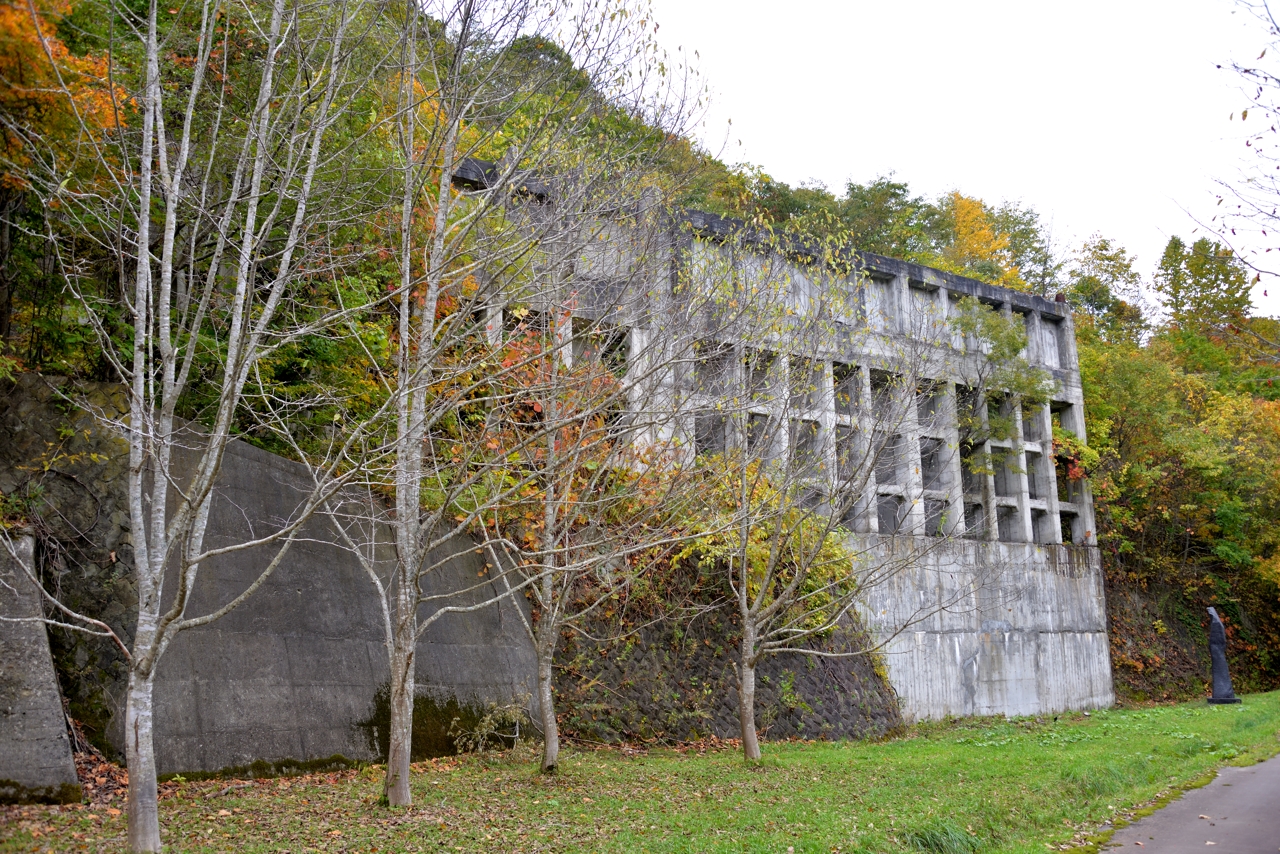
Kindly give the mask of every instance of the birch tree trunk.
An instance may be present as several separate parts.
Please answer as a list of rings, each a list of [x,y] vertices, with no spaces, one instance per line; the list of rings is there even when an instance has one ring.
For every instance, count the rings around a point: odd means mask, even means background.
[[[541,631],[538,638],[537,661],[538,695],[544,740],[543,758],[540,769],[544,773],[552,773],[556,769],[560,747],[553,691],[555,638],[553,633]]]
[[[389,752],[384,794],[390,806],[407,806],[411,805],[410,773],[413,709],[415,686],[414,660],[416,643],[413,628],[400,625],[394,640],[390,694]]]
[[[137,344],[133,349],[130,406],[130,445],[129,510],[135,537],[134,549],[138,582],[139,610],[126,698],[126,764],[129,774],[127,818],[129,844],[131,852],[160,852],[158,794],[153,735],[153,703],[154,667],[164,558],[157,560],[152,548],[164,550],[163,537],[166,532],[163,516],[158,527],[148,511],[145,480],[150,448],[147,433],[151,432],[153,414],[148,393],[149,370],[147,342],[151,332],[151,263],[138,263],[134,293],[134,333]],[[158,51],[157,3],[153,0],[148,11],[142,141],[139,162],[137,257],[146,258],[150,241],[154,135],[157,115],[156,78]],[[151,508],[154,513],[164,513],[166,496],[162,490],[160,506]]]
[[[755,637],[752,631],[744,630],[741,646],[739,672],[739,708],[741,735],[745,761],[754,762],[761,760],[761,753],[755,723],[754,708],[756,688],[756,664],[754,652]]]
[[[153,739],[153,697],[154,679],[152,674],[142,675],[135,667],[130,674],[126,704],[126,763],[128,770],[128,793],[127,814],[129,847],[132,852],[159,852],[161,847],[158,811],[157,775]]]

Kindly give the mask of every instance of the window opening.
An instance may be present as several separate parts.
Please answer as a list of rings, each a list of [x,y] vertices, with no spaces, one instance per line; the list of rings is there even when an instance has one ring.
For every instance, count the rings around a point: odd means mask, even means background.
[[[1036,344],[1034,321],[1032,313],[1014,309],[1013,311],[1014,315],[1021,315],[1026,339],[1026,344],[1020,352],[1021,357],[1030,361],[1032,358],[1032,351]]]
[[[819,422],[811,420],[793,419],[791,423],[791,443],[794,469],[803,477],[813,476],[819,470],[821,461],[820,427]]]
[[[961,447],[961,462],[963,489],[964,493],[979,495],[983,494],[985,475],[981,470],[982,468],[978,453],[972,445],[964,443]]]
[[[768,351],[748,349],[744,358],[744,364],[748,391],[751,396],[758,399],[766,398],[772,395],[773,372],[776,361],[776,355]]]
[[[1060,514],[1060,523],[1064,542],[1080,544],[1083,540],[1083,537],[1079,529],[1077,514],[1064,512]]]
[[[620,378],[626,374],[628,367],[630,352],[630,336],[627,330],[620,329],[611,332],[603,342],[598,352],[600,361],[611,373]]]
[[[944,441],[936,438],[925,437],[920,439],[921,475],[924,489],[937,490],[946,489],[949,485],[947,474],[946,457],[946,447]]]
[[[964,509],[966,531],[965,536],[971,538],[983,538],[986,526],[985,508],[981,503],[966,503]]]
[[[924,504],[926,535],[931,536],[943,536],[945,532],[947,502],[937,499],[925,499]]]
[[[727,433],[728,419],[721,413],[700,413],[695,416],[695,451],[696,455],[723,454],[727,448]]]
[[[791,381],[791,406],[797,410],[806,411],[817,409],[821,404],[825,372],[823,364],[808,359],[792,358],[790,365]]]
[[[894,375],[884,371],[872,370],[870,378],[872,402],[876,414],[883,413],[889,410],[893,400],[894,387],[898,379]]]
[[[982,433],[979,403],[979,395],[975,389],[965,386],[956,386],[956,423],[962,440],[978,436]]]
[[[882,485],[900,485],[900,457],[902,452],[903,438],[900,434],[880,434],[880,450],[876,457],[875,470],[878,483]]]
[[[1031,520],[1034,542],[1042,544],[1048,544],[1054,542],[1053,536],[1049,522],[1050,518],[1049,514],[1042,510],[1033,509],[1031,512]]]
[[[836,362],[833,366],[833,382],[835,394],[835,410],[838,415],[851,416],[855,414],[860,401],[860,379],[856,366]]]
[[[574,335],[573,348],[575,360],[588,361],[596,361],[616,376],[620,378],[625,375],[628,366],[629,348],[629,331],[621,327],[594,324],[588,321],[575,318],[573,324]]]
[[[877,501],[877,515],[879,534],[899,534],[904,517],[904,501],[900,496],[892,495],[880,495]]]
[[[844,425],[837,425],[835,429],[835,446],[837,458],[837,472],[840,479],[846,481],[853,479],[856,475],[858,466],[856,432],[854,428]]]
[[[820,509],[824,502],[824,496],[820,489],[813,488],[808,488],[801,490],[798,499],[799,506],[803,509],[812,511]]]
[[[772,445],[773,431],[773,420],[768,415],[756,413],[748,415],[747,428],[747,452],[754,454],[767,456]]]
[[[732,373],[732,349],[727,345],[711,341],[704,341],[695,343],[695,359],[694,366],[695,383],[698,391],[713,396],[721,396],[727,394]]]
[[[997,531],[999,540],[1003,542],[1018,542],[1022,541],[1018,508],[1000,505],[997,509]]]
[[[508,307],[503,310],[503,325],[507,333],[516,335],[525,334],[544,334],[548,332],[550,327],[548,315],[544,312],[522,306]]]
[[[1028,494],[1031,499],[1043,499],[1044,495],[1040,484],[1041,476],[1041,454],[1029,451],[1025,455],[1027,480],[1028,484]]]
[[[1024,441],[1035,442],[1041,441],[1045,438],[1042,434],[1041,424],[1042,414],[1041,406],[1024,405],[1022,409],[1022,436]]]
[[[995,489],[997,497],[1016,497],[1019,492],[1019,476],[1021,472],[1017,465],[1018,460],[1016,454],[1009,454],[996,466],[995,481]]]
[[[1056,483],[1059,501],[1065,503],[1075,503],[1080,500],[1080,496],[1082,491],[1080,482],[1072,480],[1065,475],[1069,469],[1069,461],[1064,457],[1060,457],[1057,462],[1057,467],[1062,476],[1056,477]]]
[[[921,385],[917,392],[917,419],[921,429],[936,429],[940,421],[945,399],[945,387],[940,383],[929,382]]]
[[[1014,434],[1013,414],[1008,395],[1000,393],[993,393],[987,397],[987,419],[989,432],[992,438],[999,439],[1008,439]]]

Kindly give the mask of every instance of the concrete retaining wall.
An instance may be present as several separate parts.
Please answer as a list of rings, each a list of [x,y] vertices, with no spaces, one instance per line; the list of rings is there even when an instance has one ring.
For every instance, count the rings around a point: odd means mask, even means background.
[[[588,627],[587,635],[616,641],[589,640],[585,634],[566,639],[558,651],[560,666],[556,682],[560,720],[565,733],[598,742],[647,740],[680,741],[713,735],[722,738],[739,738],[737,675],[732,606],[722,606],[685,625],[662,623],[623,635],[617,622],[600,621]],[[765,656],[757,666],[757,726],[763,737],[776,739],[793,737],[835,740],[878,737],[902,724],[897,698],[870,656],[822,657],[791,653]],[[849,652],[867,648],[867,637],[851,622],[830,637],[813,642],[814,647],[829,652]]]
[[[157,671],[155,743],[160,774],[218,770],[261,760],[316,760],[339,754],[356,760],[378,757],[378,693],[389,681],[381,612],[374,586],[325,520],[315,518],[266,584],[224,619],[179,635],[162,658]],[[38,510],[56,550],[45,556],[65,599],[74,607],[109,624],[129,642],[137,616],[125,487],[128,448],[88,414],[58,400],[58,379],[27,375],[0,390],[0,490],[22,492],[29,481],[39,487]],[[507,703],[533,692],[535,665],[531,647],[510,604],[439,619],[424,635],[415,658],[419,695],[468,704]],[[303,466],[236,441],[228,449],[212,506],[206,546],[235,544],[276,527],[300,502],[310,481]],[[56,629],[50,633],[58,670],[74,711],[102,747],[122,747],[125,670],[120,655],[108,641]],[[188,615],[204,614],[235,596],[255,579],[273,551],[265,547],[219,557],[203,565]],[[427,592],[443,594],[475,585],[481,565],[477,555],[466,549],[431,574]],[[118,386],[85,385],[75,395],[104,413],[117,415],[125,400]],[[174,470],[180,481],[195,461],[194,453],[178,453]],[[7,755],[9,739],[1,739],[0,757]],[[377,541],[391,542],[384,529]]]
[[[9,618],[0,620],[0,802],[47,801],[69,802],[79,799],[80,793],[62,706],[44,624],[38,621],[44,616],[39,593],[24,567],[33,566],[34,540],[29,536],[19,536],[0,546],[0,617]],[[11,548],[19,561],[12,559]]]
[[[159,665],[156,702],[157,754],[160,773],[216,769],[275,759],[310,760],[340,754],[349,758],[376,759],[375,700],[389,673],[380,606],[373,585],[353,555],[341,546],[327,519],[317,517],[307,524],[280,567],[252,597],[221,620],[180,634]],[[511,601],[470,614],[446,616],[430,626],[418,647],[416,675],[421,695],[473,704],[508,702],[532,691],[535,660]],[[234,545],[279,525],[304,498],[309,482],[303,466],[239,442],[227,449],[205,540],[209,547]],[[275,553],[275,547],[266,546],[213,559],[203,568],[188,614],[211,612],[247,587]],[[468,549],[428,575],[427,593],[447,595],[474,585],[484,562]],[[191,454],[178,464],[179,477],[196,459]],[[384,569],[392,556],[385,545],[378,554]],[[383,528],[377,541],[390,543],[390,532]],[[471,594],[485,598],[498,592],[492,589]]]
[[[871,590],[864,612],[865,620],[886,644],[884,654],[891,682],[899,694],[906,720],[936,719],[950,715],[1031,715],[1110,706],[1114,702],[1101,564],[1096,547],[961,541],[934,544],[925,538],[886,537],[871,545],[890,557],[914,553],[918,559]]]

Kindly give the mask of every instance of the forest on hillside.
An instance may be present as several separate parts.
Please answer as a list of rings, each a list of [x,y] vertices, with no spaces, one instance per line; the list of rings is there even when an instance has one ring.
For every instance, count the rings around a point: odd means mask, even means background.
[[[1126,249],[1102,234],[1078,246],[1058,246],[1034,206],[977,199],[958,191],[927,199],[893,175],[836,191],[817,185],[790,186],[749,165],[726,165],[688,139],[681,126],[662,127],[663,118],[611,105],[600,95],[590,122],[573,126],[581,141],[640,162],[671,204],[709,211],[787,233],[844,244],[1045,296],[1063,294],[1074,309],[1089,433],[1081,464],[1092,480],[1112,603],[1113,659],[1121,688],[1136,698],[1183,697],[1201,691],[1203,605],[1216,604],[1227,617],[1238,681],[1246,689],[1280,685],[1280,321],[1251,315],[1249,289],[1260,269],[1231,244],[1227,225],[1219,235],[1170,239],[1153,280],[1144,282]],[[101,337],[129,338],[127,272],[113,255],[112,224],[92,216],[70,218],[59,190],[111,181],[101,144],[114,132],[134,132],[143,118],[126,75],[142,73],[141,58],[127,43],[112,55],[113,23],[122,25],[121,10],[92,1],[44,0],[34,18],[25,7],[5,5],[0,18],[0,375],[31,371],[101,380],[121,379]],[[272,356],[274,383],[296,398],[322,385],[342,388],[346,402],[369,398],[368,348],[314,339],[295,343]],[[384,288],[398,274],[384,247],[395,231],[391,223],[343,222],[346,259],[360,287]],[[355,94],[328,145],[360,144],[348,171],[380,169],[387,154],[368,144],[384,92]],[[564,91],[594,91],[591,73],[549,39],[525,38],[515,52],[527,67],[538,66]],[[197,20],[175,9],[160,22],[171,29],[162,85],[177,88],[190,83]],[[223,41],[210,55],[228,80],[254,63],[261,45],[229,15]],[[1245,245],[1264,245],[1268,200],[1265,184],[1254,184],[1230,201]],[[476,135],[473,154],[497,160],[542,106],[532,100],[504,115],[498,133]],[[53,232],[69,225],[101,232],[82,235],[73,278]],[[185,394],[178,410],[197,419],[208,410],[215,385],[196,382]],[[1269,122],[1271,79],[1262,67],[1238,69],[1258,87],[1255,110]],[[240,434],[273,450],[290,451],[254,424],[250,405],[235,417]],[[1275,127],[1251,140],[1263,170]],[[83,307],[86,296],[102,309],[103,329],[87,321]],[[209,102],[193,112],[196,122],[214,122],[219,106]],[[197,374],[214,377],[212,352],[198,355]],[[334,417],[332,404],[306,415],[317,424]],[[16,512],[20,497],[7,496],[8,513]]]

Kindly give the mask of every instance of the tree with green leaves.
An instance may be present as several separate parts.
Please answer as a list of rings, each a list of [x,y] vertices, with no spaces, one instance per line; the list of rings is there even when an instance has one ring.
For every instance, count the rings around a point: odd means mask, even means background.
[[[838,206],[840,220],[852,235],[856,245],[862,250],[892,257],[914,259],[931,250],[940,215],[935,206],[922,197],[911,195],[909,186],[888,176],[878,176],[866,184],[849,183]]]
[[[1142,308],[1141,277],[1134,267],[1136,259],[1128,254],[1123,247],[1100,235],[1095,235],[1088,240],[1076,254],[1067,272],[1067,298],[1075,311],[1077,331],[1085,325],[1105,341],[1116,343],[1123,341],[1135,343],[1146,328]]]
[[[1229,325],[1239,323],[1248,315],[1251,306],[1250,289],[1246,268],[1229,247],[1206,238],[1199,238],[1189,248],[1181,238],[1174,236],[1166,244],[1153,283],[1172,322],[1182,328],[1199,331],[1223,330]]]

